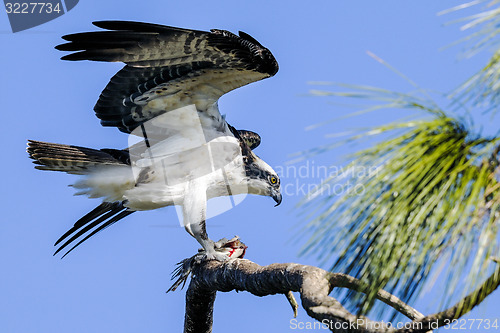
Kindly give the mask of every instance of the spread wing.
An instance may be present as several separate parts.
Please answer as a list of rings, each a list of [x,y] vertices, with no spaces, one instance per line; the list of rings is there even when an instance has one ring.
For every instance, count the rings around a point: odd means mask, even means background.
[[[214,29],[208,32],[144,23],[120,21],[102,21],[93,23],[98,27],[109,30],[73,34],[62,37],[69,42],[56,46],[58,50],[77,51],[61,58],[65,60],[83,60],[121,62],[127,64],[112,79],[101,94],[94,109],[103,126],[113,126],[128,134],[145,122],[163,113],[193,104],[198,111],[206,112],[223,94],[242,86],[274,75],[278,70],[278,64],[270,51],[246,33],[239,32],[239,36],[227,31]],[[221,115],[209,115],[216,117]]]
[[[254,132],[246,130],[237,130],[237,131],[239,135],[239,139],[243,140],[248,146],[251,150],[255,149],[256,148],[260,145],[261,141],[261,139],[260,135]]]

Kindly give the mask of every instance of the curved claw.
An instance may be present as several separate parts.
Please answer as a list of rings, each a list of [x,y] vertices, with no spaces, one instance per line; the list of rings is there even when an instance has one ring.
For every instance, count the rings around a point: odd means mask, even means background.
[[[216,251],[209,251],[211,252],[206,252],[205,257],[206,260],[216,260],[222,262],[227,262],[230,258],[227,254]]]

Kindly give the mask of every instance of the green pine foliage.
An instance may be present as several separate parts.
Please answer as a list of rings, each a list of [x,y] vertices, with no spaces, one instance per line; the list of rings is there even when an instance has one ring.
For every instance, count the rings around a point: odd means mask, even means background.
[[[445,110],[429,99],[423,90],[410,94],[389,91],[373,87],[342,85],[348,92],[312,91],[314,95],[357,98],[378,102],[356,114],[390,108],[411,110],[423,116],[414,120],[399,121],[367,130],[362,134],[353,136],[346,141],[359,140],[369,135],[393,133],[391,137],[351,156],[344,170],[372,170],[368,172],[354,172],[330,177],[304,199],[300,206],[307,214],[309,222],[305,228],[310,237],[303,251],[304,255],[317,253],[324,263],[332,263],[331,257],[339,255],[330,268],[334,271],[350,273],[374,287],[365,297],[348,295],[361,313],[365,313],[372,307],[378,288],[384,288],[408,302],[418,295],[431,273],[439,264],[448,266],[448,279],[443,296],[455,296],[460,278],[465,285],[459,293],[469,292],[499,265],[491,258],[499,258],[500,196],[500,136],[486,137],[477,133],[456,114],[456,105],[470,105],[466,109],[472,119],[479,104],[488,103],[488,110],[497,110],[500,97],[500,48],[494,54],[489,64],[451,95],[451,110]],[[466,18],[468,22],[464,27],[478,29],[468,40],[477,40],[470,50],[477,51],[487,45],[497,46],[500,21],[500,8],[494,8],[500,1],[488,2],[485,12]],[[340,197],[322,194],[330,185],[347,183],[358,184]],[[340,143],[336,142],[301,153],[303,159],[319,153],[325,154]],[[451,9],[456,10],[484,3],[479,0]],[[463,304],[465,310],[473,303]]]

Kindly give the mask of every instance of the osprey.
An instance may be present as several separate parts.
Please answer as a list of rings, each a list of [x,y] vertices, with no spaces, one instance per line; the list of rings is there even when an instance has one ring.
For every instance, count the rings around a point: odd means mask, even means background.
[[[125,149],[95,149],[29,140],[27,150],[37,169],[59,171],[82,176],[73,186],[83,195],[102,198],[103,202],[76,222],[54,245],[60,245],[55,254],[72,245],[65,255],[93,235],[136,211],[150,210],[173,205],[182,207],[183,226],[202,246],[208,259],[224,260],[228,258],[208,236],[206,231],[207,201],[212,198],[247,193],[273,197],[278,206],[282,200],[279,177],[272,168],[251,151],[260,144],[260,136],[254,132],[236,129],[228,124],[218,110],[218,99],[227,92],[250,83],[273,76],[278,70],[278,65],[271,52],[248,34],[241,32],[237,35],[223,30],[199,31],[146,23],[119,21],[100,21],[92,24],[107,31],[87,32],[63,36],[67,43],[56,46],[58,50],[76,52],[63,56],[62,60],[87,60],[125,63],[124,67],[112,77],[97,101],[94,110],[102,125],[116,127],[121,131],[130,134],[129,147]]]

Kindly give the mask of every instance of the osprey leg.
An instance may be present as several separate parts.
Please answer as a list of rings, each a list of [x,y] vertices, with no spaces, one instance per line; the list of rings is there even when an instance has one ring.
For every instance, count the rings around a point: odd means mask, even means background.
[[[185,224],[185,228],[187,232],[193,236],[200,244],[204,250],[206,259],[211,260],[209,259],[214,259],[220,261],[226,261],[230,259],[228,255],[217,250],[216,243],[209,238],[206,229],[206,224],[205,220],[198,223]]]
[[[202,179],[196,179],[189,183],[183,203],[183,221],[186,231],[196,239],[203,248],[207,259],[215,259],[221,261],[225,261],[230,258],[226,255],[215,250],[215,242],[209,238],[206,229],[206,210],[207,206],[206,185]]]

